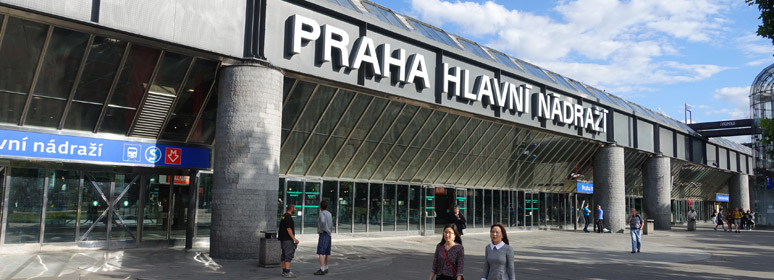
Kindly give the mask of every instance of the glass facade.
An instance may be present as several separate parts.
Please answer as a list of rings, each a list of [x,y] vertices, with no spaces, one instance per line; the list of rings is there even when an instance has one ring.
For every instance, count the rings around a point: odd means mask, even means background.
[[[211,97],[219,63],[213,60],[169,52],[121,40],[9,16],[0,15],[0,19],[5,19],[5,31],[0,39],[0,68],[13,70],[0,72],[0,124],[19,125],[144,137],[170,141],[211,144],[214,138],[214,111],[218,99]],[[167,96],[163,102],[147,97],[154,95]]]

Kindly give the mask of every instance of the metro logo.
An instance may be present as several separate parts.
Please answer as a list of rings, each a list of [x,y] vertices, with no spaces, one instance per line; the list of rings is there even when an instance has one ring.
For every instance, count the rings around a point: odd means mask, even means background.
[[[166,148],[165,151],[165,163],[168,164],[180,165],[181,164],[182,154],[182,149],[178,148]]]

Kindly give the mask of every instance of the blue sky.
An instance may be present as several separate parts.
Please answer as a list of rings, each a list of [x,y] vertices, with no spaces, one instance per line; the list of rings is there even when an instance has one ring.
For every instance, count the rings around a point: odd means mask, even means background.
[[[442,28],[450,32],[502,51],[563,75],[597,87],[682,121],[684,117],[683,104],[687,103],[693,105],[693,122],[700,122],[749,118],[749,87],[758,73],[764,68],[774,62],[774,48],[770,41],[757,37],[755,31],[760,21],[758,8],[748,6],[741,0],[634,0],[628,1],[606,0],[481,1],[437,0],[372,0],[379,4]]]

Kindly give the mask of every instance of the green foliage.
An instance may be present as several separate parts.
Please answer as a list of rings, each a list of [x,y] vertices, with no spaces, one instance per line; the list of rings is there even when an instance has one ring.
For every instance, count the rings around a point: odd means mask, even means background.
[[[756,5],[761,12],[759,19],[762,19],[762,24],[758,26],[757,35],[766,38],[771,39],[774,45],[774,0],[745,0],[746,3],[751,6]]]
[[[760,121],[761,134],[762,138],[760,142],[764,144],[766,154],[771,158],[774,158],[774,120],[762,118]]]

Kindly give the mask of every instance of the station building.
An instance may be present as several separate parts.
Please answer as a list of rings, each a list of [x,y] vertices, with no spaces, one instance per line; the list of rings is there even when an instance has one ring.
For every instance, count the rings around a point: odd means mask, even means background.
[[[610,230],[623,231],[628,208],[636,208],[655,221],[656,230],[684,222],[689,208],[694,208],[705,221],[717,207],[750,207],[748,183],[753,172],[751,149],[725,139],[705,139],[685,124],[601,90],[450,33],[367,0],[242,0],[234,1],[170,0],[160,1],[74,0],[70,1],[0,0],[0,153],[1,211],[0,249],[63,246],[111,248],[209,244],[213,256],[221,258],[256,258],[261,231],[276,231],[279,216],[288,204],[299,205],[295,218],[297,234],[315,234],[319,201],[331,201],[336,236],[433,235],[455,204],[468,219],[468,231],[486,231],[491,224],[500,222],[515,230],[577,228],[581,204],[602,205]]]

